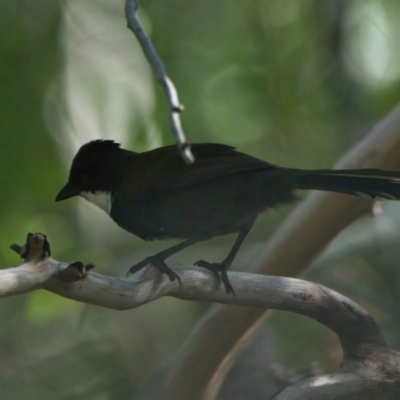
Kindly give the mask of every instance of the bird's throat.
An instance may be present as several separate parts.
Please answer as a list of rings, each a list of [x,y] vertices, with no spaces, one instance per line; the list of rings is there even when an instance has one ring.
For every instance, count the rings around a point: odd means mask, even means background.
[[[104,211],[108,214],[110,214],[112,205],[113,197],[114,197],[112,192],[98,191],[92,192],[88,191],[90,192],[81,192],[81,196],[83,197],[90,202],[94,204]]]

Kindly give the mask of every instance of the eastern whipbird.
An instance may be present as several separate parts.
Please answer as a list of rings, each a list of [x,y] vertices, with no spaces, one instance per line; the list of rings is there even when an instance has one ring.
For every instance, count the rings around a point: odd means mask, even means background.
[[[134,273],[149,264],[154,265],[172,281],[176,279],[180,282],[179,276],[166,265],[165,259],[193,244],[213,237],[237,232],[238,236],[227,256],[222,262],[211,263],[203,260],[196,261],[195,265],[209,269],[221,277],[227,294],[234,294],[234,290],[229,281],[227,273],[241,245],[259,214],[272,207],[295,200],[295,189],[313,189],[343,193],[367,198],[400,199],[400,172],[374,169],[342,170],[305,170],[280,167],[240,152],[227,145],[207,143],[193,144],[192,150],[196,160],[193,165],[185,165],[175,146],[168,146],[141,153],[122,149],[119,144],[109,140],[96,140],[83,145],[73,159],[68,182],[57,195],[56,201],[61,201],[79,195],[100,207],[121,227],[144,240],[159,240],[173,238],[185,239],[181,243],[147,258],[130,268],[128,273]]]

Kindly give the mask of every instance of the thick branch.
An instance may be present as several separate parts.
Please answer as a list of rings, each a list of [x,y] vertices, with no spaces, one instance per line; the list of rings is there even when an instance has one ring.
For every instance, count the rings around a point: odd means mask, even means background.
[[[343,349],[342,373],[311,379],[296,384],[294,390],[291,386],[278,395],[276,399],[307,399],[312,398],[325,399],[327,393],[370,393],[399,393],[400,375],[400,356],[388,347],[374,320],[358,305],[344,296],[318,284],[297,279],[234,272],[230,273],[230,279],[235,288],[236,297],[227,295],[217,282],[214,274],[201,268],[193,267],[173,267],[182,279],[182,287],[176,282],[171,282],[155,268],[150,266],[128,278],[115,278],[89,272],[91,265],[85,267],[79,261],[71,264],[56,261],[31,248],[31,253],[24,251],[27,247],[14,245],[13,249],[31,261],[14,268],[0,270],[0,297],[15,295],[39,289],[44,289],[71,299],[104,307],[120,310],[135,308],[164,296],[170,296],[185,300],[204,301],[258,308],[269,308],[298,313],[312,318],[328,327],[338,335]],[[338,388],[332,392],[330,386],[334,382]],[[322,393],[320,397],[313,396]],[[353,397],[364,399],[368,397]],[[342,397],[328,397],[333,399]]]
[[[341,373],[330,376],[321,377],[322,381],[306,380],[296,385],[296,390],[288,388],[276,397],[279,399],[324,399],[333,381],[342,393],[356,393],[364,395],[376,391],[380,393],[399,393],[400,371],[400,355],[389,348],[375,322],[366,311],[347,298],[327,288],[317,284],[298,279],[234,272],[230,273],[230,279],[235,288],[236,293],[235,297],[226,294],[217,281],[215,275],[207,270],[195,267],[174,267],[181,279],[181,286],[176,282],[171,282],[155,268],[150,266],[128,278],[115,278],[89,272],[93,265],[84,266],[81,262],[67,263],[55,261],[49,257],[50,247],[46,236],[41,234],[28,234],[25,246],[12,245],[11,248],[27,261],[18,267],[0,270],[0,297],[15,295],[39,289],[45,289],[71,299],[112,309],[123,310],[134,308],[164,296],[170,296],[185,300],[204,301],[258,308],[269,308],[298,313],[312,318],[328,327],[337,334],[341,342],[344,356]]]
[[[199,400],[205,398],[210,399],[214,398],[225,375],[229,369],[238,348],[237,344],[250,328],[264,316],[265,310],[250,308],[234,308],[223,306],[215,306],[201,320],[182,348],[175,364],[170,370],[170,376],[163,395],[170,400]],[[308,199],[298,206],[267,242],[264,259],[253,271],[269,275],[298,276],[325,248],[335,236],[360,216],[371,213],[371,203],[356,197],[321,192],[310,195]],[[337,165],[338,168],[362,168],[373,167],[387,169],[400,169],[400,106],[397,106],[387,117],[374,127],[368,135],[342,158]]]
[[[185,300],[214,302],[218,303],[263,308],[268,308],[299,313],[314,319],[328,327],[338,335],[343,347],[345,359],[366,357],[372,348],[374,352],[376,347],[386,348],[386,344],[376,324],[366,311],[347,298],[329,289],[317,284],[297,279],[266,276],[248,273],[230,272],[230,279],[236,291],[236,297],[226,295],[224,288],[219,287],[214,274],[207,270],[195,267],[174,267],[182,281],[182,287],[163,276],[154,267],[149,267],[129,278],[115,278],[95,273],[79,272],[76,265],[81,263],[69,264],[46,258],[25,263],[18,267],[0,270],[0,297],[20,294],[39,289],[45,289],[71,299],[112,309],[123,310],[135,308],[163,296],[170,296]]]
[[[172,81],[168,76],[164,65],[157,53],[150,39],[145,32],[136,16],[136,12],[138,7],[136,0],[126,0],[125,11],[129,29],[134,33],[142,48],[144,53],[150,64],[164,92],[169,108],[169,118],[171,129],[175,137],[178,149],[185,163],[190,164],[194,162],[194,157],[186,140],[182,127],[180,117],[180,113],[184,107],[180,104],[177,91]]]
[[[331,374],[304,380],[290,386],[274,397],[273,400],[341,400],[345,399],[354,400],[398,400],[400,396],[400,383],[398,379],[399,369],[399,355],[394,352],[385,352],[383,355],[389,368],[384,367],[385,361],[381,360],[378,367],[376,363],[372,364],[366,363],[363,368],[355,372],[339,374]],[[397,364],[397,372],[390,367],[391,362]],[[385,380],[384,376],[385,374],[389,374]],[[393,374],[393,379],[388,376]]]

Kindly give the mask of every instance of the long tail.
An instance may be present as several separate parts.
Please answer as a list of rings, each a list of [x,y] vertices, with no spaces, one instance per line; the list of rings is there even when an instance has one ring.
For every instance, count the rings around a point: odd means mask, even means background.
[[[298,170],[298,175],[295,179],[295,186],[299,189],[312,189],[344,193],[358,196],[369,199],[384,198],[382,199],[396,200],[400,199],[400,171],[387,171],[375,169],[360,169],[358,170],[318,170],[312,171]]]

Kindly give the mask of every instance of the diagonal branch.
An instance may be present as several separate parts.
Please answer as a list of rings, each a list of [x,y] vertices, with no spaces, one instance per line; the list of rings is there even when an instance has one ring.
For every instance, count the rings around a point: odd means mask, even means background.
[[[189,398],[195,400],[215,398],[240,346],[238,344],[250,329],[264,317],[266,310],[253,308],[235,308],[224,306],[214,306],[202,319],[182,347],[174,365],[169,370],[170,375],[164,393],[165,398],[169,400],[185,400]],[[251,270],[255,272],[270,275],[297,276],[321,253],[336,235],[361,216],[371,213],[372,203],[357,197],[318,192],[309,196],[307,200],[300,204],[267,242],[262,262]],[[340,168],[367,168],[371,167],[392,170],[400,169],[400,105],[372,129],[370,133],[343,157],[336,166]],[[211,348],[208,343],[214,343]]]
[[[175,137],[178,149],[185,163],[190,164],[194,163],[194,157],[190,149],[190,145],[188,144],[183,131],[180,118],[180,114],[184,107],[180,104],[177,91],[172,81],[168,76],[164,65],[157,53],[150,39],[145,32],[136,16],[138,5],[136,0],[126,0],[125,9],[126,18],[128,23],[128,27],[135,35],[142,48],[144,53],[150,64],[164,92],[169,108],[169,118],[171,129]]]

